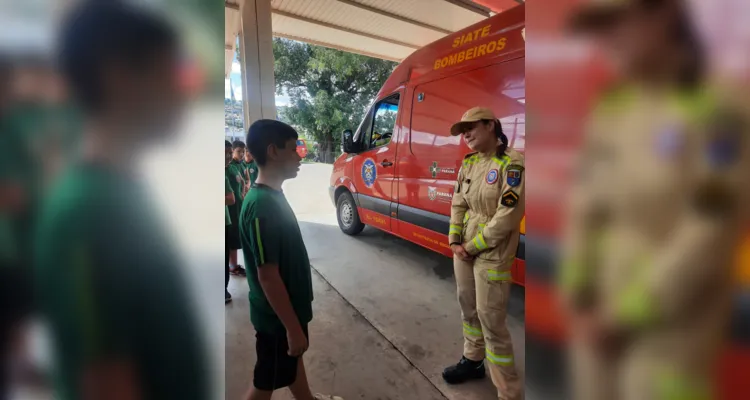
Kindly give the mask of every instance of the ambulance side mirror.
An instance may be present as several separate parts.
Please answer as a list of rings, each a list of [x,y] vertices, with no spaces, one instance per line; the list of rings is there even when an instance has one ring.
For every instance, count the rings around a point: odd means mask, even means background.
[[[342,151],[345,153],[353,153],[355,152],[353,140],[353,132],[348,129],[343,131],[341,143],[342,143]]]

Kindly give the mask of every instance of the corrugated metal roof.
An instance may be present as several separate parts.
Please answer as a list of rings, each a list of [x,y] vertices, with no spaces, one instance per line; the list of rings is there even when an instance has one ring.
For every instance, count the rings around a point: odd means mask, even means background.
[[[490,14],[490,10],[468,0],[271,0],[273,31],[274,35],[380,58],[400,61],[417,49],[456,31],[487,18]],[[233,37],[240,29],[239,9],[244,0],[227,0],[226,46],[233,55],[235,41]],[[229,55],[226,62],[231,63]]]

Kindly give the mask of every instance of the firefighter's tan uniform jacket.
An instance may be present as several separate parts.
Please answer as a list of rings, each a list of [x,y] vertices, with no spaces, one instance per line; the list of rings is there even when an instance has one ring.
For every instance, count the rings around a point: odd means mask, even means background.
[[[511,337],[505,323],[507,302],[511,283],[511,271],[520,235],[520,223],[524,213],[524,156],[514,150],[508,149],[498,154],[488,155],[473,153],[466,157],[459,172],[453,198],[449,236],[450,243],[463,244],[467,252],[474,257],[470,262],[454,257],[454,267],[463,322],[464,342],[464,356],[475,361],[486,359],[493,382],[498,389],[499,398],[505,400],[522,399],[522,386],[515,367]]]
[[[520,235],[520,222],[524,214],[524,159],[522,154],[512,149],[507,149],[504,154],[489,156],[474,153],[467,155],[462,164],[453,197],[449,237],[450,243],[464,243],[468,253],[485,260],[495,261],[505,265],[514,260]],[[510,186],[507,175],[509,165],[513,174],[518,174],[518,184]]]
[[[708,382],[729,316],[729,298],[732,293],[731,268],[736,245],[747,217],[750,164],[750,138],[745,117],[708,93],[667,93],[627,86],[614,92],[595,111],[585,142],[584,156],[575,180],[567,227],[562,268],[563,290],[568,302],[581,309],[590,309],[608,323],[629,332],[626,349],[614,359],[603,357],[587,343],[578,343],[574,360],[578,378],[575,398],[585,400],[709,399]]]

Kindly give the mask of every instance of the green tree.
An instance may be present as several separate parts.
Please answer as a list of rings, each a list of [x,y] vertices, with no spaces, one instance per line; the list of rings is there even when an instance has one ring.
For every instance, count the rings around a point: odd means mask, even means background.
[[[323,162],[332,162],[340,147],[340,136],[344,129],[356,129],[378,91],[395,67],[397,63],[275,37],[273,44],[276,88],[278,94],[287,94],[290,99],[290,105],[279,112],[280,117],[296,127],[304,134],[320,144],[320,149],[326,157]]]

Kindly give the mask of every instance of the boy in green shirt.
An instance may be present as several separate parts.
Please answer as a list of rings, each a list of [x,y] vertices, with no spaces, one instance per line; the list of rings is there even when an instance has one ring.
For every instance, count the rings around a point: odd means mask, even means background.
[[[313,294],[311,269],[307,252],[297,220],[281,189],[283,181],[296,177],[301,161],[296,151],[297,132],[290,126],[276,120],[258,120],[248,129],[247,140],[248,147],[259,167],[259,173],[256,183],[245,198],[240,217],[240,233],[244,256],[248,266],[247,280],[249,285],[250,317],[256,331],[256,346],[257,360],[255,365],[253,386],[247,396],[247,400],[270,400],[274,390],[288,386],[296,400],[342,400],[341,398],[317,394],[313,397],[308,384],[302,356],[308,347],[308,324],[312,319],[312,306]]]
[[[243,142],[236,140],[231,144],[231,158],[226,166],[225,175],[229,181],[235,197],[235,203],[229,207],[230,217],[232,221],[238,221],[244,195],[245,180],[241,162],[244,158],[246,147]],[[239,225],[233,222],[230,227],[226,240],[230,249],[230,274],[244,276],[246,272],[244,268],[238,264],[237,251],[242,248],[239,238]]]
[[[39,304],[49,328],[54,349],[55,398],[60,400],[149,399],[204,400],[210,398],[209,372],[210,366],[194,300],[184,279],[186,275],[168,230],[162,225],[163,213],[155,207],[145,184],[138,179],[132,163],[145,149],[169,138],[181,116],[183,95],[175,79],[181,51],[177,33],[163,20],[144,9],[135,8],[128,2],[87,2],[72,8],[60,34],[60,67],[84,115],[80,159],[69,166],[44,200],[36,231],[34,266]]]

